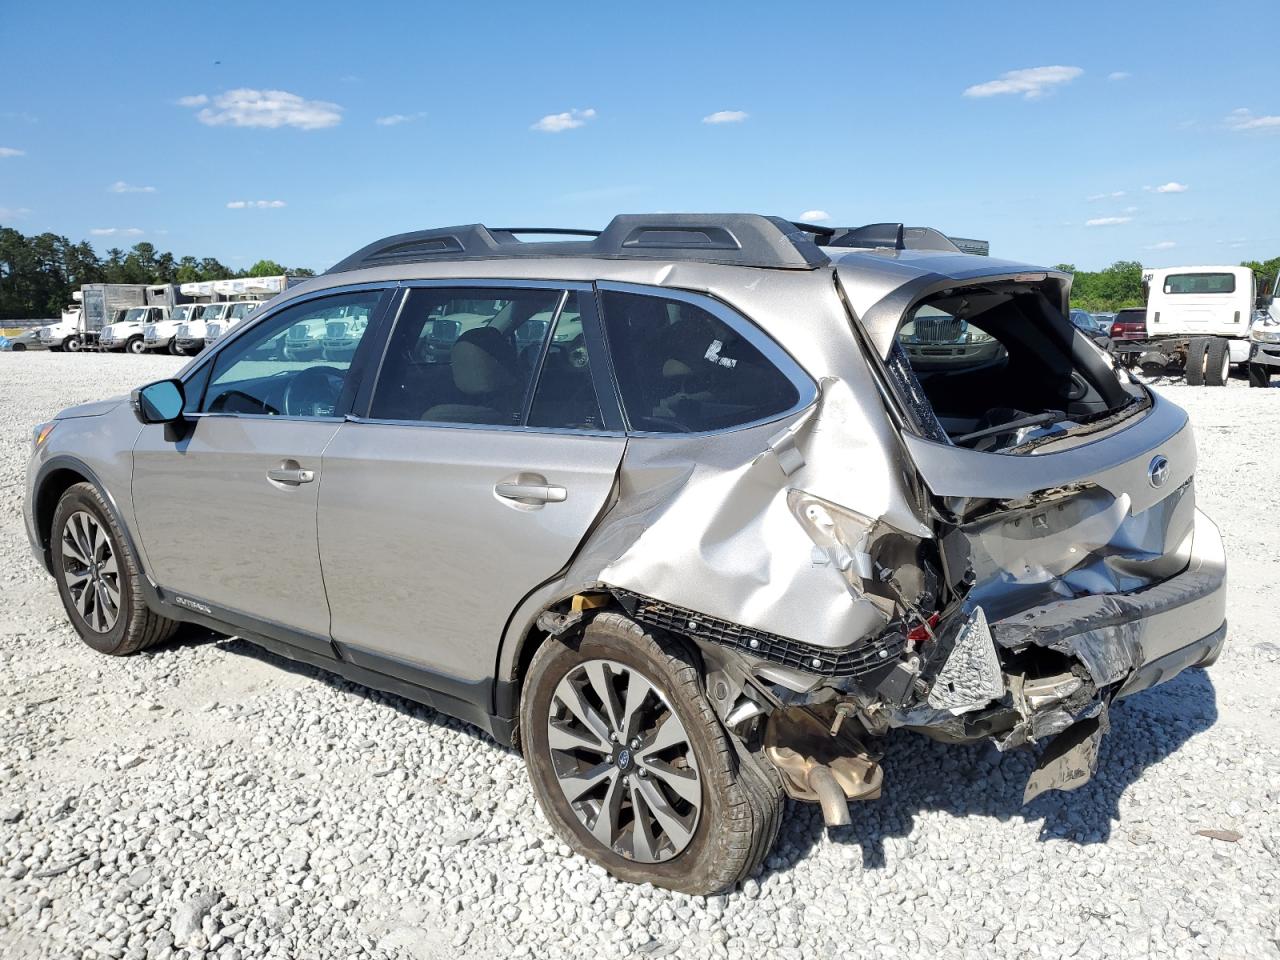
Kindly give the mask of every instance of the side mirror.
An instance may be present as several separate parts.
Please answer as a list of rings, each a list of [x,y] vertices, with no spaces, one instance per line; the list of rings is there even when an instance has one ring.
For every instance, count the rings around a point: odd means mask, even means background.
[[[177,380],[162,380],[134,390],[131,396],[132,403],[136,414],[141,422],[145,424],[171,423],[180,419],[185,405],[185,395],[182,383]]]

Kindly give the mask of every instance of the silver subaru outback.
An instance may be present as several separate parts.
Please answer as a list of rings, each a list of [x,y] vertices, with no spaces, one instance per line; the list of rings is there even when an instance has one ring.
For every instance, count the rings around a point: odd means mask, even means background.
[[[69,409],[37,428],[25,499],[27,532],[84,641],[105,654],[126,655],[166,640],[180,622],[195,622],[466,720],[523,752],[541,810],[568,844],[621,878],[704,894],[734,886],[769,852],[786,798],[818,803],[829,826],[850,822],[849,802],[880,796],[877,738],[898,727],[955,743],[991,741],[1001,750],[1044,744],[1025,795],[1077,787],[1092,775],[1112,702],[1216,659],[1225,641],[1225,558],[1217,529],[1194,505],[1195,448],[1186,413],[1131,379],[1068,320],[1069,275],[960,252],[939,232],[890,224],[832,229],[752,215],[618,216],[600,233],[459,226],[386,237],[274,300],[178,374],[120,399]],[[302,358],[289,338],[339,315],[365,321],[345,328],[351,350]]]

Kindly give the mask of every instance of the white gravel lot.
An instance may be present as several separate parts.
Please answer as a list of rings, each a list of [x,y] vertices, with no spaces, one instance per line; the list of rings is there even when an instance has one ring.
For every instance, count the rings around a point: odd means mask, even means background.
[[[941,746],[904,734],[887,740],[883,798],[854,807],[854,825],[827,833],[816,807],[791,804],[779,843],[761,873],[736,894],[705,900],[616,883],[559,844],[534,805],[521,760],[476,731],[423,708],[275,658],[241,641],[189,629],[161,649],[120,661],[92,653],[67,624],[54,585],[30,554],[19,515],[31,425],[70,404],[113,395],[179,368],[171,358],[0,353],[0,957],[156,958],[465,957],[930,957],[1280,957],[1280,645],[1274,637],[1280,536],[1280,390],[1161,388],[1192,412],[1200,445],[1199,501],[1225,532],[1231,566],[1229,646],[1219,663],[1117,705],[1096,779],[1080,791],[1019,803],[1033,754]],[[1238,832],[1235,842],[1197,834],[1206,829]]]

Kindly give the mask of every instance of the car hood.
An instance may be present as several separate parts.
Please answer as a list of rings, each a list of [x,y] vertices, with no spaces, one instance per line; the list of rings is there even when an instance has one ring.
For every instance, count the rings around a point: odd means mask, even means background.
[[[126,397],[120,396],[105,400],[92,402],[67,408],[59,412],[54,419],[58,420],[100,416],[109,412],[125,401]]]

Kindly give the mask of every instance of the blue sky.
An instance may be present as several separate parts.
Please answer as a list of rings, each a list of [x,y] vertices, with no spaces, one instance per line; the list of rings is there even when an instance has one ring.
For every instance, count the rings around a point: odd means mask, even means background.
[[[413,228],[477,221],[499,226],[602,226],[614,212],[748,210],[794,217],[816,210],[847,226],[892,219],[990,240],[995,256],[1096,268],[1120,258],[1155,264],[1221,263],[1280,255],[1280,70],[1275,3],[1111,3],[706,4],[685,3],[578,4],[200,4],[6,3],[0,32],[0,222],[28,233],[50,230],[106,248],[148,240],[177,254],[212,255],[237,268],[262,257],[321,270],[373,238]]]

